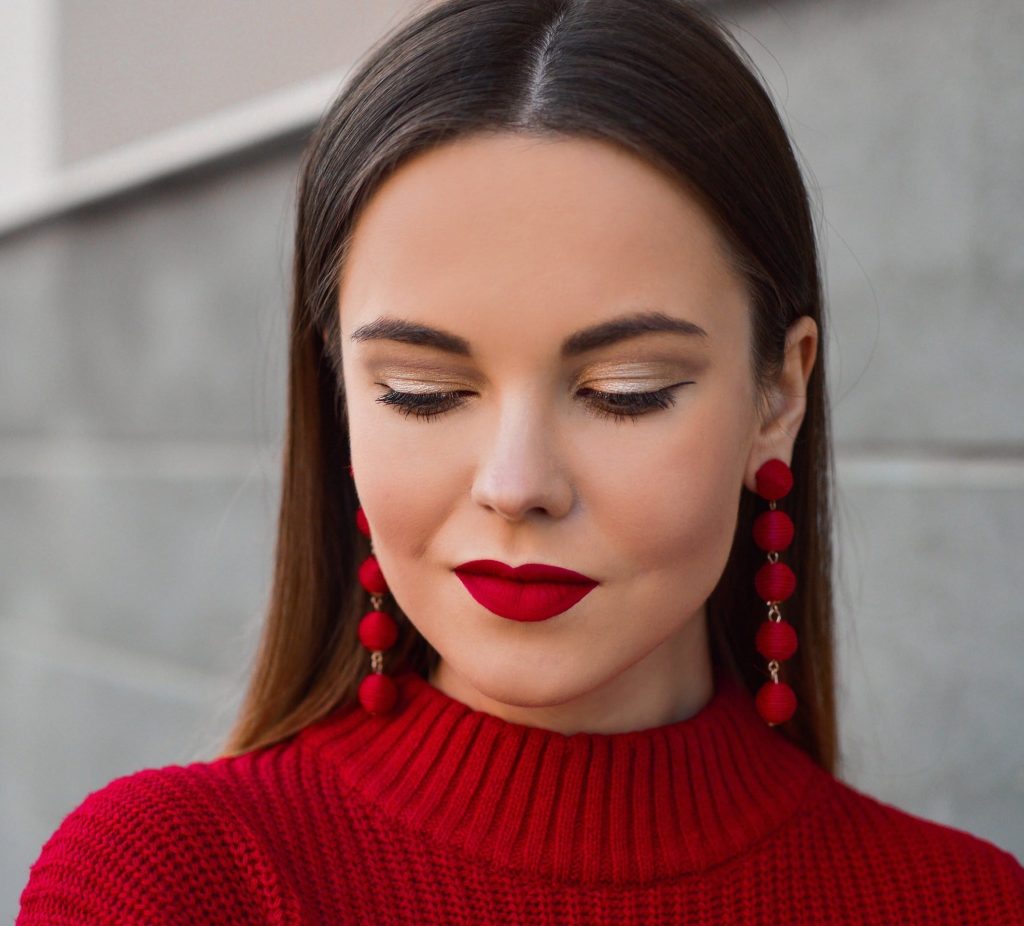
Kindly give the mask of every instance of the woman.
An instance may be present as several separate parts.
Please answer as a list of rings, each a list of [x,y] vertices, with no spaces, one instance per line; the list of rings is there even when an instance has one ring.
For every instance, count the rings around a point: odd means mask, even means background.
[[[709,13],[676,0],[446,0],[423,7],[373,50],[320,124],[307,149],[299,188],[290,356],[289,413],[275,579],[266,625],[243,710],[221,757],[123,776],[93,794],[65,819],[33,867],[18,922],[419,923],[1024,923],[1024,868],[994,844],[882,804],[836,779],[829,496],[832,484],[821,284],[807,194],[779,116],[739,50]]]

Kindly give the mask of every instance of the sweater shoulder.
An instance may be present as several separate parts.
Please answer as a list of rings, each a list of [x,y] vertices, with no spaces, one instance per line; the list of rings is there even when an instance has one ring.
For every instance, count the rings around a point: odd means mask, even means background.
[[[804,823],[838,850],[847,869],[892,886],[901,897],[921,897],[921,903],[942,910],[948,921],[961,923],[1024,922],[1024,868],[1014,855],[987,839],[960,828],[929,819],[890,804],[839,779],[832,777],[826,800],[820,801]]]
[[[89,923],[193,923],[217,911],[217,922],[286,922],[268,915],[268,910],[280,912],[289,907],[289,895],[277,878],[260,844],[224,796],[226,759],[144,769],[119,777],[87,795],[64,819],[44,844],[22,892],[16,925]]]
[[[922,816],[894,805],[836,777],[833,781],[836,800],[845,807],[849,824],[856,826],[860,821],[873,827],[883,826],[881,833],[887,838],[899,837],[920,848],[933,847],[938,850],[984,859],[989,858],[1011,863],[1012,867],[1024,872],[1023,868],[1013,855],[986,839],[963,829]]]

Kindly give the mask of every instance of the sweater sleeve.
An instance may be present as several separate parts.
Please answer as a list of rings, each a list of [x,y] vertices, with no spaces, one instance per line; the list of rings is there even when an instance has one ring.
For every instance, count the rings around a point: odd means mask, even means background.
[[[70,926],[74,924],[193,924],[198,922],[283,924],[300,922],[295,897],[286,889],[263,847],[187,766],[170,766],[159,769],[147,769],[116,779],[86,797],[62,822],[43,846],[22,892],[16,926]]]

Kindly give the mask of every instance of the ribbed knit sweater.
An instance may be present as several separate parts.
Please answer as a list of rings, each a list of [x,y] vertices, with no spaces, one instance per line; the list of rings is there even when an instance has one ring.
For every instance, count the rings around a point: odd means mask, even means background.
[[[684,721],[631,732],[566,734],[517,724],[468,708],[410,670],[397,675],[401,697],[394,714],[374,718],[356,704],[340,708],[287,740],[237,757],[137,771],[90,793],[45,843],[22,894],[18,926],[77,924],[521,924],[830,924],[1024,924],[1024,870],[1012,855],[968,833],[914,816],[851,788],[823,770],[756,714],[751,697],[736,683],[717,672],[713,699]]]

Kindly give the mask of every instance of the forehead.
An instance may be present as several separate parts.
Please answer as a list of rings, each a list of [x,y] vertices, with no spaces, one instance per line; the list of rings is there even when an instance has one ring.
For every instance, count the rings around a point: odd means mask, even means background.
[[[569,330],[640,305],[655,307],[719,332],[742,322],[746,299],[741,280],[730,270],[712,220],[683,187],[637,156],[609,142],[579,138],[541,138],[505,133],[470,136],[414,156],[382,183],[359,216],[340,283],[339,300],[343,332],[383,314],[458,324],[502,323],[521,332],[524,325]]]

